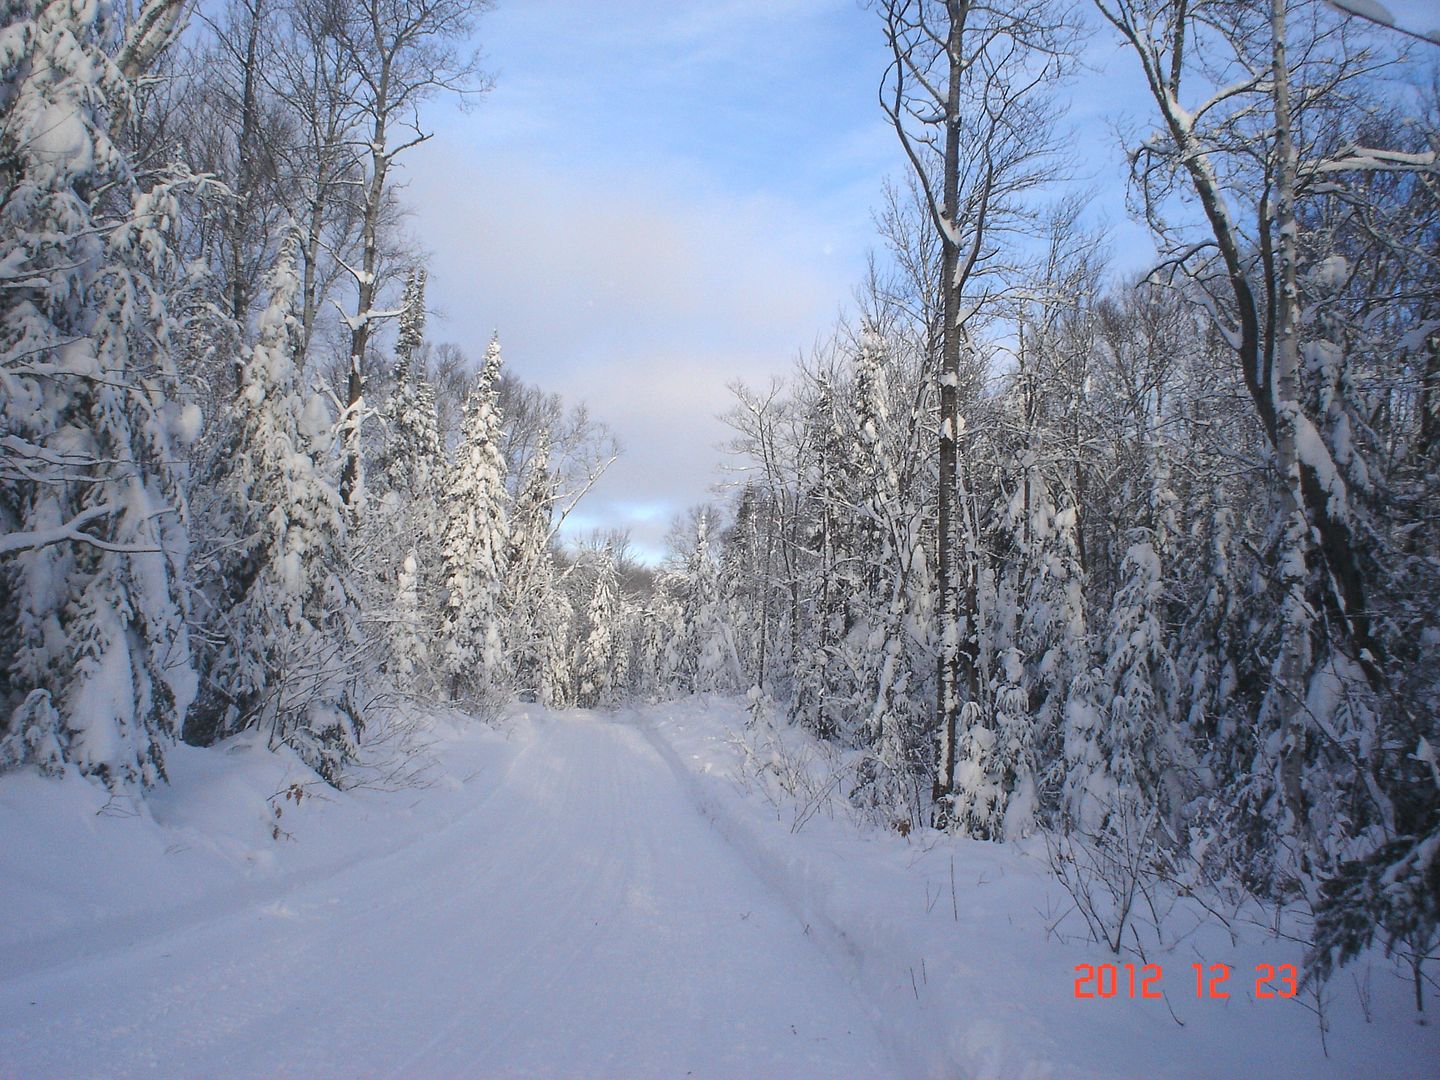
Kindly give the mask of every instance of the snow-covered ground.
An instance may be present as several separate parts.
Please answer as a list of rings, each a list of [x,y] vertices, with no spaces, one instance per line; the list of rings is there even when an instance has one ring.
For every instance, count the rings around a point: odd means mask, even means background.
[[[823,752],[797,733],[743,735],[745,714],[734,701],[697,699],[614,715],[517,709],[501,729],[437,719],[426,786],[384,784],[337,793],[309,782],[301,766],[242,738],[216,752],[178,748],[168,757],[174,782],[138,808],[80,780],[46,781],[29,772],[0,776],[0,1077],[153,1076],[960,1077],[1424,1077],[1440,1075],[1440,1031],[1413,1022],[1407,982],[1380,956],[1338,976],[1325,1008],[1329,1057],[1324,1056],[1313,998],[1255,1000],[1253,966],[1297,961],[1300,949],[1239,918],[1197,929],[1181,904],[1147,959],[1163,967],[1167,1000],[1076,1000],[1074,965],[1115,959],[1086,940],[1067,894],[1046,872],[1043,845],[994,845],[866,827],[827,794]],[[1196,1000],[1192,963],[1232,965],[1228,1001]],[[1356,988],[1369,986],[1368,1024]]]

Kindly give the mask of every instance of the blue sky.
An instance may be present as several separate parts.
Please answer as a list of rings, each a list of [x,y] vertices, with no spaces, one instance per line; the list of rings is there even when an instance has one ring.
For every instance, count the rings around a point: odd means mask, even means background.
[[[512,372],[579,401],[615,428],[627,450],[573,522],[630,527],[637,546],[655,556],[672,515],[709,496],[726,430],[714,416],[728,406],[727,384],[737,378],[763,383],[834,324],[874,242],[870,214],[884,176],[896,169],[895,144],[873,102],[883,45],[874,17],[851,0],[740,0],[685,3],[509,0],[484,17],[480,36],[496,86],[470,113],[436,109],[437,137],[408,159],[408,201],[418,208],[412,228],[434,255],[430,300],[442,311],[431,332],[477,353],[496,328]]]
[[[885,177],[904,175],[899,149],[876,104],[876,86],[887,56],[877,17],[853,0],[502,0],[482,20],[478,37],[496,86],[471,111],[432,107],[436,138],[408,155],[405,172],[415,235],[433,253],[430,301],[438,311],[430,332],[479,356],[493,328],[499,331],[507,363],[518,376],[589,406],[616,430],[627,450],[571,523],[628,527],[641,554],[657,557],[671,516],[710,496],[727,431],[715,416],[729,406],[728,382],[766,383],[833,326],[877,243],[870,218]],[[1132,102],[1148,118],[1131,61],[1103,35],[1090,42],[1086,59],[1098,70],[1069,88],[1077,174],[1095,193],[1091,217],[1109,223],[1121,261],[1136,267],[1148,257],[1147,237],[1125,219],[1122,160],[1109,124]],[[1434,11],[1433,0],[1397,0],[1388,6],[1413,22]]]

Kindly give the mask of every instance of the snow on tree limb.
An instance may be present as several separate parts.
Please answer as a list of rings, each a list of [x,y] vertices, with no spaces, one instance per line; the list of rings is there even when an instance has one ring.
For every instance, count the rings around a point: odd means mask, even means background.
[[[90,508],[76,515],[62,525],[47,529],[12,532],[0,536],[0,556],[38,549],[66,542],[82,543],[107,552],[136,554],[147,553],[161,553],[162,549],[152,546],[117,544],[83,531],[84,526],[118,512],[115,506],[108,503]]]
[[[134,22],[127,31],[124,43],[116,58],[117,65],[125,76],[132,81],[145,74],[164,50],[179,37],[188,19],[187,6],[191,0],[146,0]]]
[[[1353,16],[1417,40],[1431,44],[1440,45],[1440,28],[1432,28],[1426,31],[1417,30],[1400,24],[1390,10],[1377,0],[1325,0],[1326,4],[1333,9],[1347,15]]]

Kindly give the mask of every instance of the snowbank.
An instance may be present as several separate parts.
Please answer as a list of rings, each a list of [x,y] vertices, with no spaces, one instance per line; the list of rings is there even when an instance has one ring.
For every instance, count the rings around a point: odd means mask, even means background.
[[[151,791],[145,800],[109,795],[100,785],[73,774],[52,781],[29,769],[0,776],[0,934],[0,983],[28,972],[130,946],[145,939],[266,902],[276,902],[297,885],[404,846],[422,832],[434,830],[475,807],[475,793],[466,786],[480,780],[482,791],[513,755],[514,746],[496,730],[453,717],[427,720],[422,738],[398,774],[372,769],[356,773],[357,786],[342,793],[324,784],[287,749],[272,751],[252,732],[207,750],[178,745],[166,753],[170,782]]]

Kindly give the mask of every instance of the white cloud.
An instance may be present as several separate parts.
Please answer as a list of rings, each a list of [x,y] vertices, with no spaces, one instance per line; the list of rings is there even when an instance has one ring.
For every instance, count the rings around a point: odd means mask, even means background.
[[[444,311],[430,332],[477,355],[492,329],[499,329],[509,367],[517,376],[586,404],[618,433],[627,451],[586,503],[584,521],[632,528],[638,546],[657,553],[671,514],[707,497],[727,429],[715,417],[729,406],[728,384],[738,378],[757,383],[789,367],[796,352],[831,325],[861,268],[868,240],[863,221],[844,222],[775,196],[731,196],[697,181],[682,167],[619,173],[592,164],[561,171],[505,153],[489,155],[452,138],[417,149],[411,161],[409,199],[420,209],[415,228],[432,252],[431,303]]]

